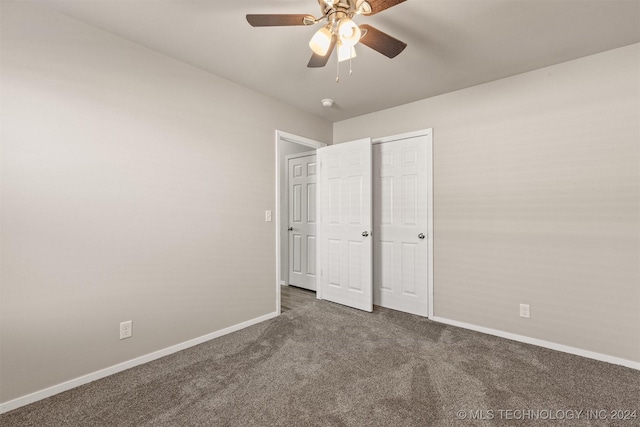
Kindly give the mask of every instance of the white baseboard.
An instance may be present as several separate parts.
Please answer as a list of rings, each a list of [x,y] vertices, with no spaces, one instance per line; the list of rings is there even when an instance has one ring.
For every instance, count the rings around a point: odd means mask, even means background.
[[[434,316],[430,319],[437,322],[467,329],[516,341],[580,356],[596,360],[640,370],[640,362],[633,361],[612,356],[590,351],[538,339],[516,334],[475,325]]]
[[[134,367],[200,344],[273,318],[278,316],[275,312],[246,321],[206,335],[136,358],[65,382],[0,404],[0,414],[5,413],[18,408],[74,388]]]

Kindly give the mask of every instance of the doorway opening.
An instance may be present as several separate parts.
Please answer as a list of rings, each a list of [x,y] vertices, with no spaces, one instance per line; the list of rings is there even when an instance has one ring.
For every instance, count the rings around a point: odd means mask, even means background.
[[[278,130],[276,130],[276,232],[276,263],[277,267],[276,278],[276,306],[278,315],[282,312],[281,287],[289,285],[290,258],[290,247],[289,243],[291,231],[288,229],[291,227],[288,201],[289,197],[288,182],[287,178],[289,170],[287,157],[295,157],[301,153],[309,153],[327,145],[327,144]]]

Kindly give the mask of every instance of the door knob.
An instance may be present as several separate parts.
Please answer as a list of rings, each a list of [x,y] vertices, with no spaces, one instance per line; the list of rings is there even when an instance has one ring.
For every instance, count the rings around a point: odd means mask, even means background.
[[[418,233],[418,237],[419,239],[423,239],[425,238],[425,234],[424,233],[420,233],[419,235]]]
[[[293,231],[293,227],[289,227],[288,230],[289,231]]]
[[[366,231],[365,230],[362,234],[363,237],[368,237],[369,235],[370,234]]]

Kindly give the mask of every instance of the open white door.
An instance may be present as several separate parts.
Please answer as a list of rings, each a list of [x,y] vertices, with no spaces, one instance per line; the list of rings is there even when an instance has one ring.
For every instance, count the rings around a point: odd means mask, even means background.
[[[318,237],[318,260],[320,273],[319,284],[319,297],[331,301],[369,312],[373,311],[372,270],[372,179],[372,155],[371,138],[321,148],[317,150],[318,161],[320,165],[318,190],[320,209]]]

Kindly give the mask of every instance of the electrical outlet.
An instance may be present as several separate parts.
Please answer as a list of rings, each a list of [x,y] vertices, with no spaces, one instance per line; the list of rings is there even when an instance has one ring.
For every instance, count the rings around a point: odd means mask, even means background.
[[[525,318],[530,318],[530,305],[528,304],[520,304],[520,317]]]
[[[124,339],[129,338],[132,336],[132,322],[130,319],[129,321],[121,322],[120,325],[120,340]]]

